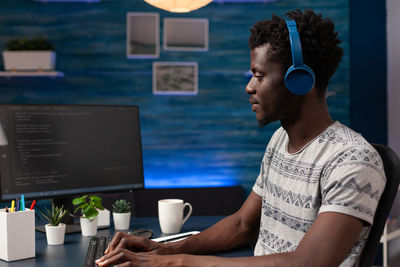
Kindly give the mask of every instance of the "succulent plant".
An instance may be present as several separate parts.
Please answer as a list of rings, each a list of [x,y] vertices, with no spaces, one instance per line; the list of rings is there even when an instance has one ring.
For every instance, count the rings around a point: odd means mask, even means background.
[[[47,219],[50,225],[53,226],[58,226],[59,224],[62,220],[68,213],[68,211],[64,209],[64,207],[63,205],[60,207],[54,205],[54,203],[52,203],[51,211],[50,209],[45,208],[45,213],[41,212],[42,216]]]
[[[20,38],[15,38],[11,40],[9,40],[6,44],[6,50],[14,51],[29,50],[27,51],[38,50],[54,50],[54,48],[52,44],[44,38],[42,37],[37,37],[32,39]]]
[[[83,216],[89,220],[93,220],[97,217],[98,213],[98,209],[103,210],[104,208],[101,203],[101,198],[97,196],[93,196],[83,195],[85,196],[74,198],[72,202],[74,204],[73,205],[77,206],[74,212],[75,213],[80,210],[81,210],[82,217]]]
[[[131,211],[131,203],[125,200],[125,199],[122,199],[115,201],[113,205],[112,204],[113,212],[118,213],[127,213]]]

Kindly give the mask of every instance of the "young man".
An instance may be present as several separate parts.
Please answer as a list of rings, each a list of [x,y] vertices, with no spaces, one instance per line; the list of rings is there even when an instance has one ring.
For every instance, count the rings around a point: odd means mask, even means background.
[[[343,53],[332,22],[309,10],[302,12],[297,10],[287,13],[288,20],[274,16],[269,20],[258,22],[252,27],[249,42],[251,50],[251,69],[253,76],[246,88],[252,108],[261,127],[278,119],[283,126],[275,132],[268,145],[262,162],[260,172],[252,191],[240,210],[199,234],[176,243],[162,244],[121,233],[116,234],[106,251],[106,255],[96,262],[100,267],[113,263],[121,263],[117,266],[286,266],[356,266],[372,223],[375,210],[386,181],[381,160],[377,152],[357,133],[331,118],[328,112],[325,95],[329,80],[339,64]],[[227,258],[193,255],[211,253],[236,247],[248,243],[258,233],[258,239],[253,257],[241,258]],[[297,30],[300,36],[301,48],[296,38]],[[303,54],[305,67],[300,60]],[[145,251],[137,253],[131,251]]]

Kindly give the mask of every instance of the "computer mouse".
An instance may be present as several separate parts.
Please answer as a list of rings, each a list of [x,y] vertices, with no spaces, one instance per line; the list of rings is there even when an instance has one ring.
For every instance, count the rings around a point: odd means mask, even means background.
[[[141,237],[150,239],[153,235],[154,234],[152,230],[148,229],[139,229],[132,231],[128,233],[129,235]]]

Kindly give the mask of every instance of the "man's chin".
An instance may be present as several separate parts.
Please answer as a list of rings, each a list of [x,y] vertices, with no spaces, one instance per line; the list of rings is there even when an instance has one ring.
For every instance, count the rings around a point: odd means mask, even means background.
[[[258,120],[258,126],[261,128],[267,125],[269,122],[265,120]]]
[[[273,122],[278,121],[278,119],[264,118],[260,119],[262,118],[258,119],[257,118],[258,124],[258,126],[261,128]]]

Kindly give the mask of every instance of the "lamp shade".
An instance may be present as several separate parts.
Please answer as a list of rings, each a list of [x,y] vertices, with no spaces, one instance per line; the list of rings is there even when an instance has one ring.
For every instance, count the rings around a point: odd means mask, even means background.
[[[212,0],[145,0],[147,3],[156,7],[170,12],[179,13],[183,13],[198,9],[212,2]]]

